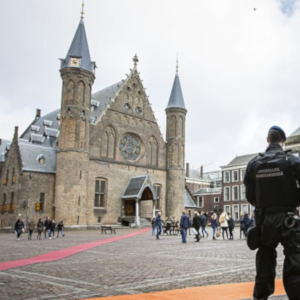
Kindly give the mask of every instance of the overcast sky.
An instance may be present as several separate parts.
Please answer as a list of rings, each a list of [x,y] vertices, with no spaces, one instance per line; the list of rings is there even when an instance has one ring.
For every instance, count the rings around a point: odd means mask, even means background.
[[[138,69],[162,132],[165,138],[165,109],[168,102],[175,74],[176,54],[179,53],[179,74],[187,111],[186,140],[186,162],[190,162],[190,167],[198,168],[204,164],[204,171],[215,170],[227,164],[237,155],[244,155],[263,151],[266,145],[265,138],[269,127],[276,124],[282,127],[288,136],[300,126],[300,10],[298,0],[165,0],[85,0],[85,25],[92,60],[96,61],[98,67],[93,92],[125,79],[133,66],[132,57],[137,53],[139,60]],[[0,139],[12,139],[14,126],[22,133],[33,119],[37,108],[41,108],[44,115],[60,107],[62,83],[59,72],[60,63],[58,59],[65,57],[80,20],[81,0],[8,0],[0,0],[1,7],[0,30],[0,104]]]

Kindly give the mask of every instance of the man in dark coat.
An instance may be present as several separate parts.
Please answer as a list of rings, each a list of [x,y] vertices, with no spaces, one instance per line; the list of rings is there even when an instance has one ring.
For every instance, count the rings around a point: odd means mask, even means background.
[[[256,272],[255,285],[253,295],[254,300],[266,300],[274,292],[276,272],[276,248],[280,242],[283,245],[285,258],[283,269],[283,281],[285,289],[290,300],[300,300],[300,229],[298,221],[296,218],[296,207],[300,205],[299,187],[300,181],[300,159],[284,151],[282,147],[286,139],[284,131],[279,126],[272,126],[269,130],[267,139],[268,145],[266,152],[258,155],[248,163],[244,179],[244,183],[246,187],[246,194],[248,202],[256,207],[255,214],[256,228],[251,230],[253,231],[256,239],[255,245],[249,244],[250,249],[258,247],[256,255]],[[254,240],[250,236],[254,237],[251,231],[248,235],[249,243]]]
[[[161,235],[162,227],[161,212],[159,212],[155,220],[155,225],[157,229],[156,239],[157,238],[158,240],[159,238],[160,240],[159,235]]]
[[[199,231],[201,224],[199,214],[196,210],[194,213],[193,223],[192,221],[193,227],[197,232],[196,237],[196,242],[199,242],[200,240],[200,235]]]

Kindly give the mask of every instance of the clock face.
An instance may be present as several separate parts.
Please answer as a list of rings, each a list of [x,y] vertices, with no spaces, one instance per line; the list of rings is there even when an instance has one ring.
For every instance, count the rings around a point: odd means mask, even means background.
[[[69,66],[74,67],[78,67],[80,66],[80,62],[81,62],[80,58],[78,58],[70,57]]]

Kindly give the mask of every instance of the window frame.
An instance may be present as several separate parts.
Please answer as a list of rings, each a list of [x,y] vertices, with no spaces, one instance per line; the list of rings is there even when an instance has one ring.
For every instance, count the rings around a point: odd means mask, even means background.
[[[239,220],[240,212],[239,204],[234,204],[232,207],[232,215],[234,219],[235,220]],[[235,210],[235,206],[236,207],[238,208],[237,213],[237,219],[235,214],[236,213]]]
[[[224,212],[228,213],[226,214],[231,213],[231,205],[224,205]],[[228,209],[227,210],[227,208],[228,208]]]
[[[162,185],[158,183],[154,183],[156,184],[153,184],[153,187],[155,191],[157,196],[156,209],[160,209],[161,205],[161,198],[160,200],[161,196],[160,198],[161,193]],[[158,191],[160,192],[157,192]]]
[[[239,201],[239,186],[235,185],[236,186],[232,186],[232,201]],[[235,196],[235,191],[234,193],[235,188],[237,192],[237,198],[233,197]]]
[[[241,189],[240,193],[241,199],[239,199],[243,201],[248,199],[246,199],[246,186],[243,184],[242,184],[240,189]],[[243,193],[243,189],[244,187],[244,191]],[[244,199],[243,197],[244,194]]]
[[[94,199],[94,208],[105,208],[107,205],[108,184],[108,180],[106,178],[98,177],[99,178],[95,178]],[[97,185],[97,181],[99,181],[99,186],[98,184],[99,189],[97,193],[96,189]],[[104,182],[104,191],[102,191],[102,182]],[[96,201],[100,204],[97,207],[96,205]],[[96,198],[99,194],[99,198],[96,200]],[[102,197],[100,196],[103,196],[103,200],[101,200]],[[104,201],[103,202],[103,203],[100,202]],[[100,205],[103,204],[103,206]]]
[[[223,198],[224,202],[227,201],[225,202],[230,201],[230,187],[229,186],[225,186],[224,189],[223,193],[224,192],[224,197]],[[226,190],[228,190],[228,199],[225,199],[226,192],[224,191]]]
[[[248,213],[249,213],[249,205],[247,204],[241,204],[241,212]],[[246,211],[242,208],[245,207],[247,207],[247,210]]]
[[[246,174],[246,169],[241,169],[240,172],[240,179],[243,183],[245,172]]]
[[[231,180],[230,176],[231,178],[230,173],[230,171],[224,171],[224,178],[223,182],[226,183],[230,183],[230,178]],[[228,174],[228,182],[226,179],[226,174]]]
[[[239,170],[238,169],[236,170],[232,170],[232,182],[238,182],[239,180]],[[235,180],[235,175],[234,175],[236,172],[236,178]]]
[[[218,196],[219,197],[214,197],[214,203],[220,203],[220,197]],[[218,201],[215,200],[218,199]]]
[[[204,197],[202,196],[197,196],[197,207],[202,208],[204,208]],[[201,204],[200,201],[202,202],[202,205],[199,204]]]

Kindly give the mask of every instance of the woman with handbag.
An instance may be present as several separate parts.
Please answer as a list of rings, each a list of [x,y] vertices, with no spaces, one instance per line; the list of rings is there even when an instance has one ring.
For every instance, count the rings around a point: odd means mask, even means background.
[[[229,218],[226,212],[224,212],[226,211],[222,212],[219,218],[219,222],[222,229],[222,235],[223,239],[225,239],[224,236],[224,232],[226,232],[226,236],[228,241],[228,222]]]
[[[216,231],[218,226],[217,217],[216,213],[213,213],[210,219],[211,226],[213,231],[213,235],[212,240],[216,240]]]

